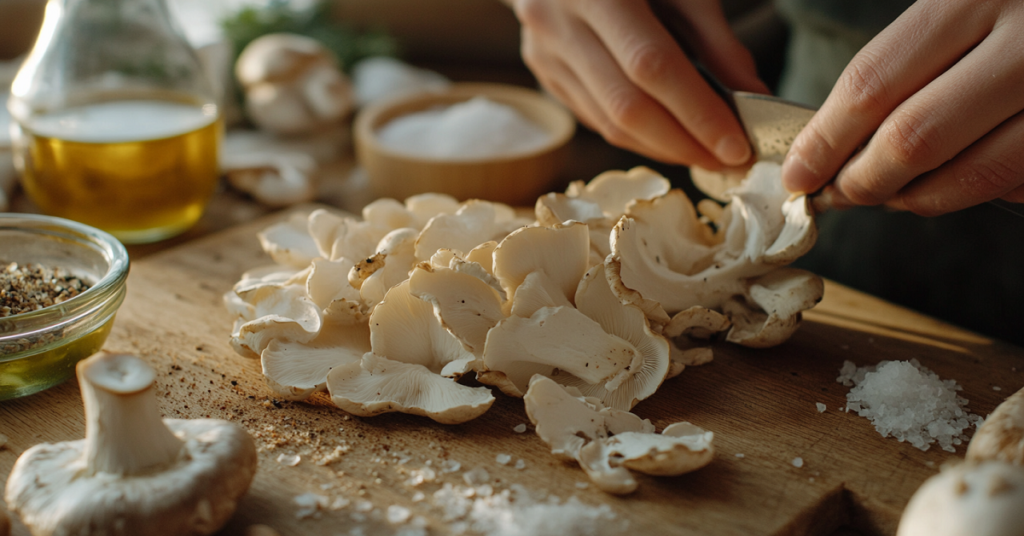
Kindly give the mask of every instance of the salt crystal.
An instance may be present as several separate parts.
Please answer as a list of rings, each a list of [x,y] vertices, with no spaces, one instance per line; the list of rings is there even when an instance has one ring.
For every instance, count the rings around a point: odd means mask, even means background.
[[[735,457],[739,458],[743,458],[746,456],[742,453],[737,453],[736,452]]]
[[[401,116],[389,122],[377,131],[377,138],[383,147],[406,155],[445,160],[470,160],[527,153],[542,147],[551,139],[551,134],[525,117],[513,107],[495,102],[484,97],[476,97],[467,101],[446,107],[426,110]]]
[[[360,522],[364,522],[368,519],[366,515],[358,512],[351,512],[350,517],[353,521]]]
[[[518,470],[524,470],[526,466],[526,461],[522,459],[518,459],[515,463],[514,468]]]
[[[582,490],[588,489],[591,485],[587,482],[576,482],[575,485],[576,488]]]
[[[1001,391],[1001,387],[997,386],[992,386],[992,390],[997,392]]]
[[[453,460],[446,460],[442,462],[442,471],[445,473],[450,473],[459,471],[461,467],[461,463],[457,461]]]
[[[374,507],[371,501],[362,500],[357,503],[355,507],[355,511],[365,513],[373,510]]]
[[[506,465],[510,463],[512,458],[509,454],[499,453],[496,457],[496,462],[501,465]]]
[[[387,509],[386,518],[389,523],[393,525],[398,525],[406,523],[411,517],[411,511],[407,508],[397,505],[390,505]]]
[[[795,457],[791,462],[794,467],[801,468],[804,464],[804,460],[800,457]]]
[[[298,465],[301,461],[301,456],[296,454],[290,454],[281,453],[276,459],[277,462],[283,465],[293,467]]]
[[[414,502],[420,502],[424,501],[426,497],[424,493],[420,491],[416,491],[413,495],[411,499]]]
[[[526,432],[527,428],[527,424],[518,424],[520,425],[516,425],[513,429],[514,432],[518,433],[522,433]]]
[[[326,508],[328,501],[328,497],[312,493],[306,493],[294,497],[293,501],[299,508],[296,512],[297,519],[304,519],[316,516],[321,508]]]
[[[350,504],[350,499],[343,497],[337,497],[330,503],[329,509],[334,511],[343,509]]]
[[[477,467],[463,474],[463,478],[467,485],[473,486],[490,482],[491,478],[490,474],[483,467]]]
[[[822,413],[826,411],[826,405],[822,403],[816,403],[816,407],[819,413]]]
[[[963,434],[968,427],[981,425],[982,418],[967,411],[967,401],[956,394],[961,388],[954,380],[943,380],[915,360],[905,361],[884,361],[873,367],[857,367],[849,361],[845,362],[837,379],[841,384],[854,386],[847,395],[847,411],[852,410],[869,419],[883,437],[893,437],[900,441],[905,441],[922,450],[926,450],[936,441],[943,450],[955,453],[955,445],[964,439]]]
[[[422,468],[411,472],[411,478],[405,483],[408,485],[414,487],[418,486],[426,482],[433,482],[436,478],[436,473],[433,469],[427,468]]]

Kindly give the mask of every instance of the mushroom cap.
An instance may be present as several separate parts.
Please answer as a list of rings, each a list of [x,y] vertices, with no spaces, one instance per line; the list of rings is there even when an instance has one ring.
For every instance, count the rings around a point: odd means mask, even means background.
[[[586,184],[575,182],[570,185],[566,192],[568,196],[589,200],[597,204],[606,217],[616,221],[636,199],[644,200],[653,199],[664,195],[670,191],[671,185],[670,181],[651,169],[644,166],[637,166],[628,171],[614,170],[603,172]]]
[[[428,265],[418,267],[413,270],[409,278],[409,291],[411,295],[427,302],[432,306],[435,317],[447,331],[456,337],[468,351],[478,356],[483,353],[488,331],[505,317],[500,296],[497,291],[477,276],[447,268],[433,268]]]
[[[328,374],[332,368],[348,363],[358,362],[364,354],[371,349],[369,328],[365,316],[360,313],[356,304],[348,302],[336,302],[324,312],[322,329],[316,337],[305,343],[274,340],[261,353],[262,372],[269,386],[279,395],[292,400],[303,400],[313,393],[325,389]]]
[[[1024,536],[1024,475],[1024,468],[995,460],[978,463],[965,463],[945,468],[938,474],[925,481],[909,501],[902,515],[896,536]]]
[[[375,355],[399,362],[422,365],[432,372],[448,376],[460,376],[471,369],[477,358],[473,353],[465,348],[462,342],[445,327],[435,315],[433,306],[428,302],[413,296],[410,292],[410,282],[406,280],[390,289],[384,299],[374,310],[369,319],[371,348]]]
[[[621,303],[613,293],[605,276],[605,271],[601,265],[589,269],[579,284],[575,299],[578,310],[601,325],[604,331],[628,342],[633,348],[638,358],[628,366],[628,375],[613,389],[606,385],[578,382],[559,374],[553,377],[560,383],[577,387],[583,395],[600,399],[605,406],[628,411],[638,402],[651,396],[667,377],[670,361],[670,345],[667,339],[653,332],[645,315],[638,307]]]
[[[30,529],[34,536],[67,535],[118,535],[143,534],[155,536],[204,535],[214,533],[228,520],[254,477],[257,464],[257,454],[253,441],[241,427],[227,421],[206,419],[196,420],[164,419],[165,423],[178,438],[184,441],[184,451],[175,464],[161,472],[132,476],[119,476],[101,472],[92,477],[82,477],[84,440],[34,446],[20,456],[9,476],[5,492],[5,501]]]
[[[287,220],[270,226],[257,234],[258,238],[263,249],[277,263],[297,269],[302,269],[309,265],[312,260],[320,256],[316,243],[309,234],[308,227],[308,215],[300,213],[291,215]]]
[[[975,433],[970,442],[965,456],[967,461],[978,462],[989,460],[997,460],[1024,467],[1024,388],[1010,396],[993,411]]]
[[[439,214],[431,218],[424,227],[416,243],[416,257],[420,260],[428,260],[437,250],[446,248],[461,251],[469,251],[481,244],[493,240],[500,240],[517,228],[524,226],[526,222],[517,218],[513,209],[505,204],[479,200],[468,200],[453,214]]]
[[[745,298],[757,308],[733,298],[724,304],[723,310],[729,317],[733,325],[727,336],[727,340],[747,347],[762,348],[778,345],[787,340],[799,327],[802,317],[801,312],[816,305],[823,298],[824,286],[821,278],[807,271],[791,268],[780,268],[752,281]]]
[[[589,234],[587,225],[578,221],[554,227],[524,227],[512,232],[499,243],[493,252],[494,273],[506,291],[506,295],[513,299],[517,289],[531,272],[544,272],[569,301],[573,298],[578,284],[589,265]]]
[[[473,419],[487,411],[495,399],[486,387],[467,387],[433,372],[421,365],[399,362],[367,353],[360,362],[339,366],[331,371],[327,381],[332,401],[341,409],[357,416],[371,416],[391,412],[397,412],[425,416],[443,424],[457,424]]]
[[[655,428],[650,422],[629,412],[605,407],[596,399],[582,396],[572,387],[564,388],[551,379],[537,374],[531,379],[529,389],[524,397],[527,414],[540,438],[551,446],[553,454],[563,459],[576,460],[595,484],[603,491],[615,494],[632,493],[639,485],[630,473],[630,468],[653,475],[679,475],[702,467],[713,459],[713,434],[688,423],[676,423],[667,427],[662,434],[654,434]]]
[[[337,66],[337,62],[332,53],[316,39],[296,34],[286,33],[275,33],[261,36],[249,43],[241,52],[236,62],[235,73],[240,83],[246,87],[262,82],[286,82],[295,80],[311,67],[324,64]]]

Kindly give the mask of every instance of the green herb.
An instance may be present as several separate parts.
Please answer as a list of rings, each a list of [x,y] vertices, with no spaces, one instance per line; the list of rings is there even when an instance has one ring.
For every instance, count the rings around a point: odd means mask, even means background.
[[[347,71],[359,60],[372,56],[396,56],[399,52],[398,42],[383,29],[361,29],[334,20],[331,15],[331,3],[326,0],[321,0],[311,9],[300,11],[292,9],[287,0],[273,0],[265,7],[247,6],[220,22],[227,38],[231,41],[237,55],[253,40],[263,35],[283,32],[304,35],[318,40],[334,53],[342,63],[343,69]]]

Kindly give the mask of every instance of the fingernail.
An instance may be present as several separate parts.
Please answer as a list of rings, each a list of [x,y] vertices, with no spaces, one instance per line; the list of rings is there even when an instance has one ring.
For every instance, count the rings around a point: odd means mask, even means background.
[[[785,159],[781,171],[783,184],[786,189],[791,192],[802,193],[810,193],[818,190],[820,181],[815,173],[813,173],[804,161],[794,153],[790,152]]]
[[[715,148],[715,155],[723,164],[737,166],[744,164],[750,158],[751,150],[749,144],[746,139],[731,135],[727,135],[719,140]]]

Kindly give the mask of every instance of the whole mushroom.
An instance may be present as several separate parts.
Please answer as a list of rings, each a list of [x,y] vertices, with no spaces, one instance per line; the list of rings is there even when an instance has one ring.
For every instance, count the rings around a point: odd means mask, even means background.
[[[317,40],[296,34],[276,33],[257,38],[244,48],[235,65],[236,77],[245,90],[245,107],[249,118],[261,129],[278,134],[289,135],[308,133],[339,121],[354,108],[354,98],[349,80],[342,72],[334,55]]]
[[[213,419],[186,420],[161,418],[154,388],[156,375],[153,369],[136,356],[103,352],[81,362],[76,366],[85,407],[86,435],[84,440],[36,445],[20,455],[7,481],[4,500],[35,536],[62,535],[116,535],[145,534],[149,536],[208,535],[219,529],[234,512],[237,502],[250,485],[256,471],[257,455],[254,442],[242,428],[230,422]]]

